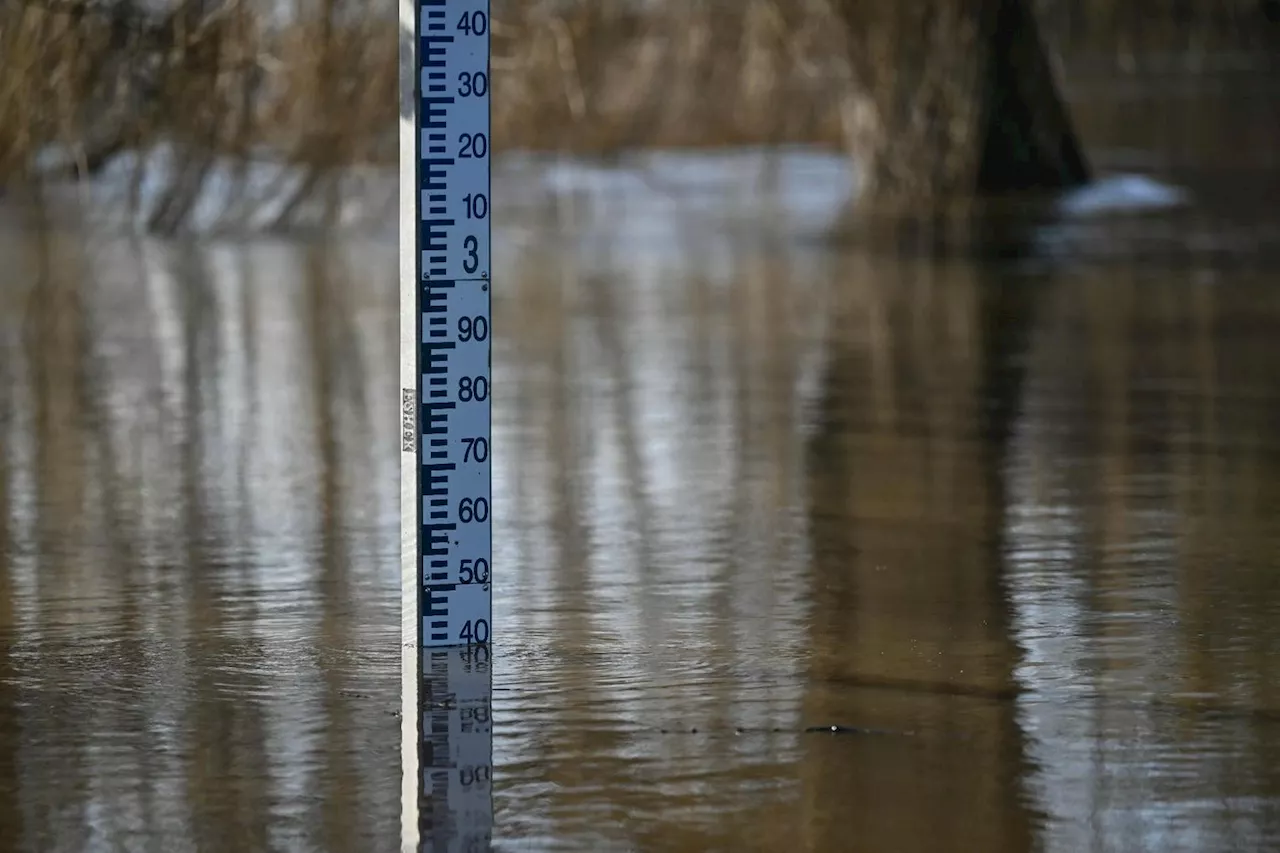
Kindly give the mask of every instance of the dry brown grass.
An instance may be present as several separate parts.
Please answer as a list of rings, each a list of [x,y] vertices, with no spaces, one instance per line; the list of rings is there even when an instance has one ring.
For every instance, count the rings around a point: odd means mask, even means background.
[[[40,153],[54,146],[69,153],[57,172],[87,175],[116,152],[169,142],[180,158],[150,227],[172,231],[184,219],[215,157],[270,156],[300,165],[306,178],[291,187],[283,218],[307,197],[325,193],[335,168],[349,163],[394,163],[398,67],[396,10],[348,0],[298,0],[288,26],[268,26],[260,5],[244,0],[189,0],[169,14],[143,14],[132,0],[109,0],[90,8],[80,0],[0,0],[0,184],[40,174]],[[633,4],[595,0],[493,0],[494,147],[606,153],[629,147],[802,143],[840,146],[837,103],[850,84],[842,32],[824,0],[663,0]],[[1247,31],[1241,9],[1256,15],[1256,0],[1223,0],[1194,4],[1199,23],[1177,23],[1178,0],[1117,5],[1113,0],[1040,0],[1051,41],[1100,44],[1099,32],[1127,51],[1147,39],[1175,41],[1202,24]]]
[[[392,158],[385,140],[393,139],[398,67],[395,20],[390,16],[361,14],[342,0],[305,0],[288,28],[269,28],[255,6],[243,0],[230,0],[219,8],[188,2],[168,14],[145,13],[126,5],[87,7],[54,0],[41,5],[23,0],[0,0],[0,184],[24,179],[89,175],[118,152],[169,143],[178,159],[149,222],[153,231],[173,231],[185,219],[218,157],[246,163],[251,156],[267,156],[298,164],[306,173],[285,205],[285,214],[324,186],[337,165]],[[53,164],[48,163],[50,149],[61,152]]]
[[[653,145],[695,146],[797,142],[839,144],[835,105],[847,79],[840,28],[824,0],[783,3],[776,0],[704,0],[651,4],[645,12],[628,9],[625,3],[577,2],[503,2],[504,16],[495,21],[494,65],[495,71],[494,137],[497,145],[544,149],[574,148],[602,152]]]

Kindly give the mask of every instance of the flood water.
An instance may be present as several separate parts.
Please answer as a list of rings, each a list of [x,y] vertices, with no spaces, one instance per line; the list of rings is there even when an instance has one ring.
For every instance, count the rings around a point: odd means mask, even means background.
[[[667,159],[654,168],[706,182],[675,199],[656,179],[562,163],[509,165],[496,260],[493,848],[514,851],[1262,851],[1280,849],[1280,281],[1258,237],[1280,231],[1280,212],[1253,199],[1173,218],[1152,214],[1088,231],[1124,235],[1087,263],[991,264],[824,250],[805,236],[837,207],[848,176],[838,159],[789,153],[771,192],[713,184],[734,158]],[[397,300],[393,243],[151,242],[65,232],[0,236],[0,851],[391,851],[400,847]],[[1274,109],[1251,111],[1217,96],[1198,103],[1203,151],[1157,150],[1161,125],[1124,123],[1129,108],[1096,95],[1083,122],[1100,159],[1134,173],[1209,163],[1247,189],[1276,185],[1274,150],[1204,159],[1276,130]]]

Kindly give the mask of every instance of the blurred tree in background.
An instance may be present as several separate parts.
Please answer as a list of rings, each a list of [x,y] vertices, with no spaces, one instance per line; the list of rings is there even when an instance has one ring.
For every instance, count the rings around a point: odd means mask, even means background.
[[[1035,114],[995,149],[1002,161],[1017,148],[1038,147],[1015,174],[987,176],[992,184],[1079,180],[1082,167],[1061,137],[1070,127],[1052,100],[1063,55],[1089,55],[1137,70],[1142,57],[1175,53],[1190,62],[1215,50],[1255,46],[1267,37],[1268,0],[921,0],[910,5],[889,0],[656,0],[621,4],[597,0],[497,0],[493,3],[494,147],[608,153],[635,147],[802,143],[849,149],[874,161],[879,185],[900,196],[927,197],[982,184],[983,142],[993,135],[991,87],[978,81],[995,57],[1003,57],[1006,78],[1031,80],[1014,99]],[[174,229],[216,158],[279,160],[299,165],[310,177],[290,187],[285,209],[324,185],[323,175],[344,164],[394,164],[398,50],[396,10],[353,0],[304,0],[288,7],[239,0],[190,0],[160,7],[131,0],[0,0],[0,186],[24,179],[91,175],[117,154],[167,144],[180,160],[169,176],[171,201],[150,216],[154,230]],[[1033,6],[1043,47],[1032,51],[1025,37]],[[914,146],[886,147],[888,137],[912,139]]]

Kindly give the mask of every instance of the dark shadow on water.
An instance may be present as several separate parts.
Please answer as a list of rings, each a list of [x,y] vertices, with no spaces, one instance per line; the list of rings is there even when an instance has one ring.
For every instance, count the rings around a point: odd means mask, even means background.
[[[1027,344],[1047,283],[976,265],[903,262],[887,282],[885,266],[867,298],[882,303],[839,316],[833,325],[816,435],[809,447],[814,563],[813,660],[806,709],[810,718],[912,733],[911,739],[838,737],[810,744],[804,774],[813,849],[883,850],[966,850],[1023,851],[1036,849],[1036,815],[1023,784],[1028,765],[1016,705],[1019,651],[1010,629],[1010,604],[1003,571],[1007,454],[1019,407]],[[882,339],[870,347],[849,345],[841,336],[863,339],[851,326],[874,322]]]

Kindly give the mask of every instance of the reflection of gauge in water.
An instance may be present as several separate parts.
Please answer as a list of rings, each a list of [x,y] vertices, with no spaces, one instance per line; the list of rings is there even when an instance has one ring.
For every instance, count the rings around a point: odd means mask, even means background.
[[[425,650],[422,695],[416,738],[417,756],[405,755],[406,761],[415,759],[421,771],[417,776],[416,850],[465,853],[490,849],[493,816],[491,781],[492,753],[490,652],[485,646]]]
[[[491,748],[488,647],[491,637],[491,481],[490,54],[489,0],[401,0],[400,239],[401,512],[402,516],[403,749],[402,844],[405,850],[464,851],[488,849],[492,812],[490,788]]]

